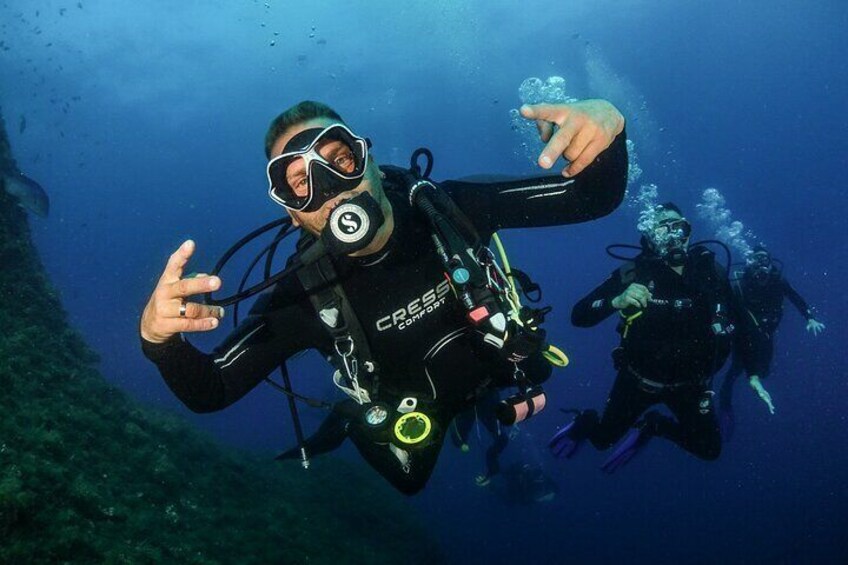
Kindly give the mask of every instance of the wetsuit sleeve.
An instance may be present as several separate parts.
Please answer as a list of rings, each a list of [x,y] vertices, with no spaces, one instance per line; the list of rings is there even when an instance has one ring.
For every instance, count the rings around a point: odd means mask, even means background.
[[[443,181],[441,185],[470,219],[481,233],[492,233],[504,228],[541,227],[584,222],[599,218],[612,212],[622,201],[627,182],[628,161],[626,143],[626,135],[624,130],[600,156],[578,176],[567,178],[557,175],[525,179],[501,180],[483,183],[456,181]]]
[[[575,304],[572,311],[571,318],[572,324],[578,327],[591,327],[596,325],[612,315],[616,310],[611,303],[613,299],[624,291],[627,286],[621,279],[620,273],[617,269],[608,279]]]
[[[786,279],[782,279],[782,283],[784,296],[788,298],[801,314],[808,321],[814,317],[811,309],[807,303],[793,287],[789,283]]]
[[[278,286],[273,294],[260,297],[249,314],[229,336],[209,354],[203,353],[182,337],[176,336],[162,344],[153,344],[142,339],[142,350],[147,357],[155,363],[171,391],[192,411],[201,413],[221,410],[243,397],[285,360],[300,351],[317,345],[321,328],[308,301],[304,299],[286,303]]]

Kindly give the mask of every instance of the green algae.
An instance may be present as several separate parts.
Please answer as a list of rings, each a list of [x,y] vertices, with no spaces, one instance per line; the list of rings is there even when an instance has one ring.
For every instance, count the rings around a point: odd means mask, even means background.
[[[97,356],[70,326],[58,296],[47,278],[31,241],[26,214],[4,190],[0,190],[0,523],[0,563],[377,563],[432,563],[442,560],[433,540],[409,512],[401,497],[370,473],[341,461],[325,462],[305,472],[217,445],[176,418],[141,407],[105,381],[97,369]],[[0,168],[15,167],[0,117]]]

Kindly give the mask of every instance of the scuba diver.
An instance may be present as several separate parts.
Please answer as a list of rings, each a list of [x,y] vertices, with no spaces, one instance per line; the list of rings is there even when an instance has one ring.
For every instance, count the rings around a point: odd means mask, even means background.
[[[423,488],[432,472],[451,420],[488,388],[518,387],[518,393],[503,401],[505,423],[521,421],[544,407],[545,397],[538,387],[565,356],[546,343],[541,323],[547,310],[520,306],[512,269],[500,269],[487,245],[501,229],[558,225],[588,221],[607,215],[621,203],[626,185],[627,159],[623,117],[613,105],[600,99],[567,104],[522,106],[521,115],[536,122],[545,145],[538,163],[549,170],[561,155],[570,162],[563,174],[489,183],[429,180],[433,157],[423,171],[416,160],[426,149],[414,152],[410,170],[378,165],[370,153],[371,141],[354,133],[334,110],[319,102],[302,101],[272,121],[265,139],[270,199],[284,207],[301,238],[284,271],[269,276],[270,260],[282,234],[269,246],[264,282],[227,299],[213,300],[209,294],[222,286],[217,273],[183,276],[196,245],[189,239],[173,253],[141,317],[142,352],[156,364],[170,390],[194,412],[219,411],[240,399],[277,369],[282,373],[291,408],[298,396],[291,389],[285,362],[303,350],[317,349],[334,367],[333,382],[345,395],[315,435],[304,440],[293,408],[300,460],[306,467],[309,455],[329,451],[349,437],[365,460],[400,492],[410,495]],[[201,352],[186,339],[186,333],[215,330],[223,314],[223,308],[266,286],[245,319],[210,353]],[[188,299],[206,293],[203,303]]]
[[[740,327],[744,329],[735,340],[731,366],[725,375],[720,391],[719,409],[723,435],[727,441],[733,432],[734,422],[732,403],[732,394],[735,381],[744,370],[747,374],[750,386],[765,403],[770,413],[774,415],[775,409],[771,396],[760,381],[768,376],[774,349],[773,341],[783,315],[784,298],[788,298],[806,320],[806,329],[816,336],[825,329],[825,325],[814,318],[813,311],[782,274],[782,262],[772,256],[764,246],[758,245],[748,257],[743,270],[735,272],[731,280],[733,293],[740,311],[738,318]]]
[[[468,452],[470,433],[475,424],[481,423],[491,438],[491,443],[485,452],[485,471],[475,477],[475,484],[482,487],[490,484],[492,478],[500,473],[500,456],[507,446],[511,438],[511,431],[518,429],[514,426],[509,433],[501,425],[497,412],[502,406],[499,393],[496,389],[490,389],[479,395],[475,404],[461,413],[454,419],[451,436],[454,445],[464,452]]]
[[[553,479],[545,473],[543,467],[539,464],[523,463],[517,462],[510,465],[503,473],[505,480],[505,486],[503,497],[507,504],[515,506],[550,502],[554,500],[559,491],[559,487]]]
[[[689,247],[691,226],[674,203],[665,203],[650,211],[640,224],[643,235],[639,255],[615,270],[609,278],[575,305],[572,312],[572,323],[579,327],[592,327],[618,312],[620,344],[613,352],[613,364],[618,373],[601,418],[595,410],[576,411],[572,421],[558,430],[548,444],[556,456],[570,458],[584,439],[589,439],[596,449],[605,450],[627,435],[601,467],[610,474],[625,464],[654,436],[668,439],[702,460],[714,460],[720,456],[721,438],[714,410],[710,381],[726,360],[731,348],[731,292],[725,271],[706,247],[697,244]],[[655,410],[644,412],[656,404],[665,404],[673,413],[674,419]]]

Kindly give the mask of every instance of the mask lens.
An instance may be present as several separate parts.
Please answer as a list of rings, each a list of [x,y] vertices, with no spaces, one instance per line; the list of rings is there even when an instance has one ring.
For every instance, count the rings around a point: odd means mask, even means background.
[[[317,145],[317,151],[324,160],[336,173],[345,178],[351,178],[364,173],[363,153],[357,145],[356,140],[342,134],[342,130],[329,134]]]
[[[688,238],[691,233],[691,226],[688,221],[681,219],[660,224],[655,229],[655,235],[659,238],[666,238],[674,236],[684,238]]]
[[[680,236],[684,238],[688,238],[691,233],[691,225],[685,220],[679,220],[674,222],[670,224],[670,229],[672,233],[680,234]]]
[[[285,160],[279,159],[269,163],[268,170],[268,174],[270,186],[270,195],[275,201],[285,206],[297,209],[303,206],[309,196],[308,179],[304,173],[303,178],[303,182],[299,183],[295,182],[293,187],[287,177],[287,171],[292,164],[292,160]]]
[[[686,220],[680,219],[659,224],[654,230],[655,234],[658,238],[666,238],[673,235],[687,238],[691,233],[691,226]]]

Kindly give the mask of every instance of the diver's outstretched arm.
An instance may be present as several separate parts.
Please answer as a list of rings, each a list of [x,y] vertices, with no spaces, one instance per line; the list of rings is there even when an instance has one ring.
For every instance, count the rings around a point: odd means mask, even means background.
[[[524,106],[535,116],[546,116],[555,122],[539,117],[539,121],[548,124],[549,128],[560,127],[552,136],[543,128],[543,139],[549,142],[539,162],[551,154],[554,162],[561,152],[576,159],[565,172],[567,176],[555,175],[518,179],[493,178],[490,182],[443,181],[441,185],[470,219],[481,234],[488,234],[505,228],[541,227],[584,222],[599,218],[612,212],[622,201],[627,183],[628,160],[623,120],[613,106],[603,101],[585,101],[589,106],[583,108],[582,103],[554,105]],[[591,161],[582,163],[590,155]],[[556,118],[559,114],[568,118]],[[570,139],[570,144],[563,146]]]
[[[822,323],[818,321],[814,318],[812,309],[808,304],[784,277],[783,282],[783,288],[784,294],[807,321],[806,327],[807,331],[811,332],[815,337],[827,327]]]
[[[146,357],[155,363],[169,388],[190,410],[197,412],[210,412],[220,410],[243,397],[284,361],[298,352],[329,340],[329,334],[323,330],[307,299],[293,300],[287,297],[304,295],[296,277],[289,277],[258,298],[247,317],[209,354],[200,351],[179,334],[172,335],[162,343],[153,342],[142,336],[142,350]]]

